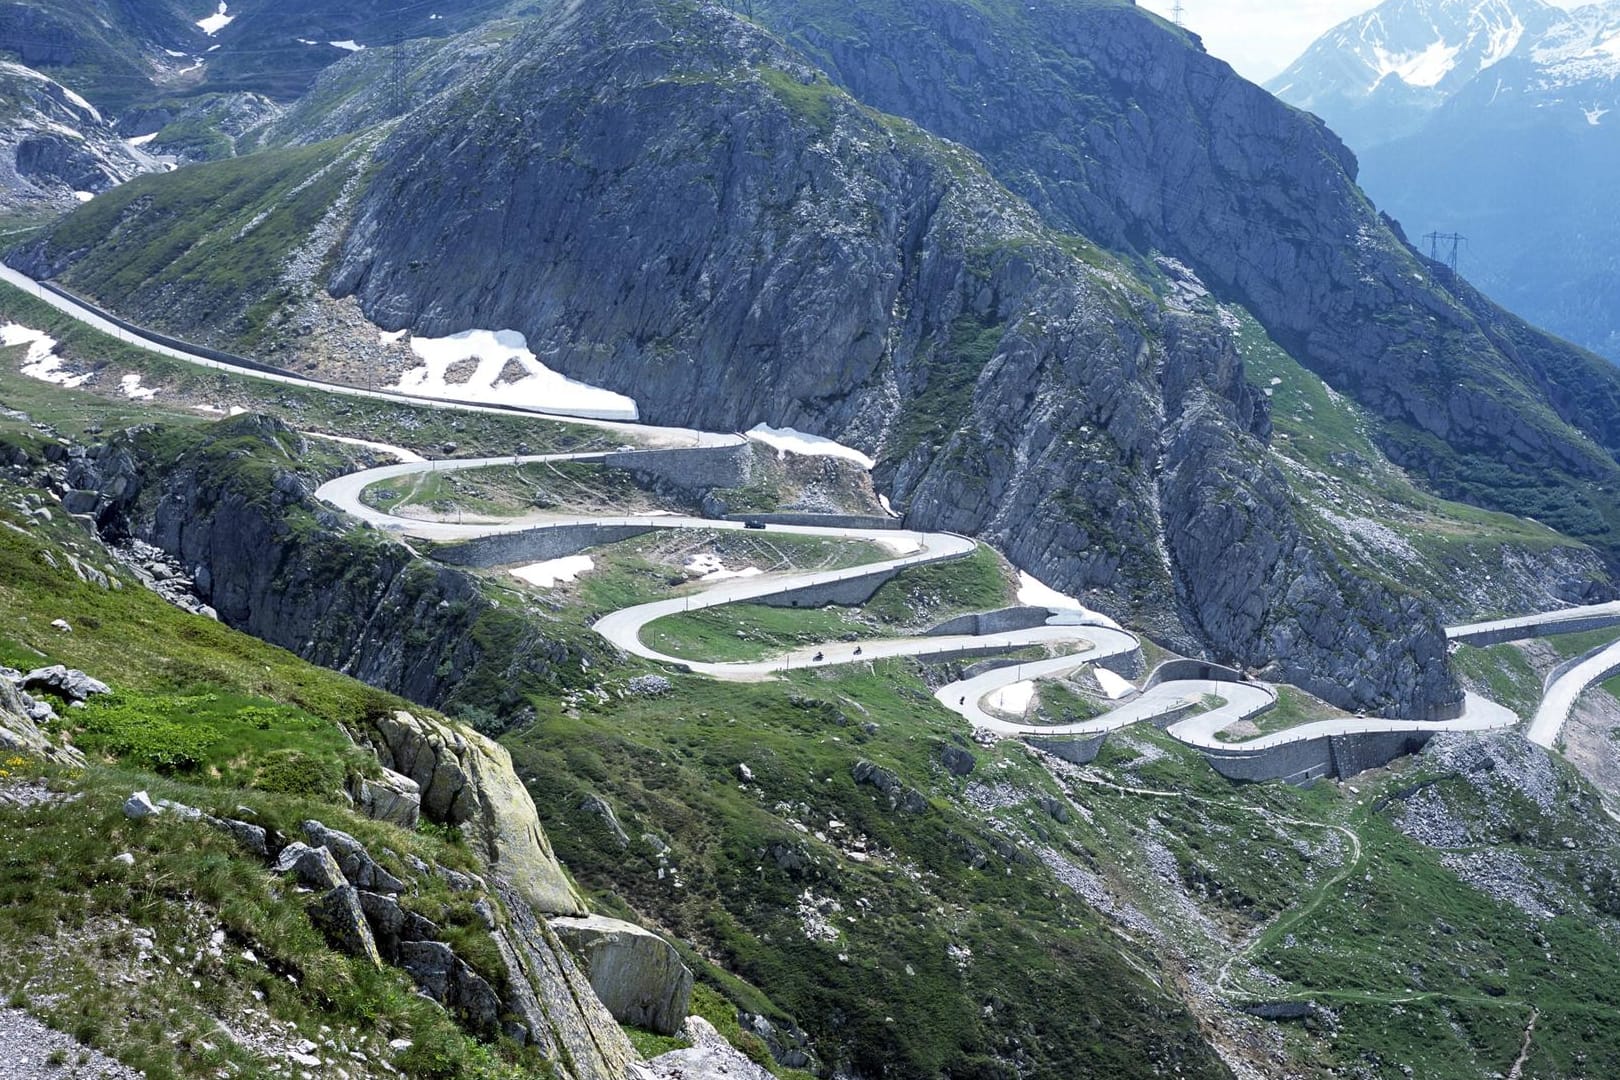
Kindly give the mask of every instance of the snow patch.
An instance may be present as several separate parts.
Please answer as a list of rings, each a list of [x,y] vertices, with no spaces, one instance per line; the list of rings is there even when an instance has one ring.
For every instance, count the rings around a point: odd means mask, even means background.
[[[1118,623],[1102,614],[1088,608],[1078,599],[1058,592],[1027,573],[1020,570],[1017,599],[1020,604],[1030,607],[1044,607],[1055,612],[1077,613],[1084,622],[1120,629]]]
[[[684,566],[685,574],[700,581],[713,581],[748,578],[758,576],[764,572],[760,569],[752,566],[734,570],[727,569],[719,556],[712,553],[699,553],[689,557]]]
[[[317,432],[302,432],[303,435],[372,450],[391,455],[403,463],[422,463],[428,459],[408,449],[390,444],[355,438],[338,436]]]
[[[1444,40],[1435,42],[1420,52],[1394,54],[1381,47],[1373,49],[1377,64],[1378,77],[1374,85],[1390,75],[1394,75],[1410,86],[1432,88],[1454,70],[1461,47],[1449,45]]]
[[[96,108],[86,99],[66,86],[61,86],[62,92],[71,103],[88,113],[97,122],[102,122],[102,116]]]
[[[805,456],[817,456],[838,458],[855,462],[870,471],[875,465],[874,459],[856,449],[841,444],[827,438],[802,432],[790,427],[776,428],[761,423],[746,433],[747,437],[777,450],[779,455],[783,457],[790,453]]]
[[[133,137],[127,140],[128,144],[134,147],[142,147],[147,145],[154,141],[158,136],[159,132],[154,132],[149,134]]]
[[[235,17],[228,14],[228,6],[225,0],[221,0],[216,13],[198,21],[196,25],[208,36],[213,36],[234,21]]]
[[[574,582],[581,574],[594,570],[594,561],[590,555],[575,555],[541,562],[509,570],[513,576],[541,588],[551,588],[562,582]]]
[[[478,403],[492,403],[531,408],[539,411],[610,419],[637,420],[640,414],[633,398],[569,379],[541,364],[527,346],[525,335],[515,331],[469,330],[444,338],[413,337],[410,347],[424,365],[404,373],[392,389],[413,395]],[[447,384],[446,373],[454,363],[477,359],[477,368],[465,383]],[[525,374],[512,382],[503,377],[509,364],[516,364]]]
[[[386,345],[398,344],[410,331],[402,329],[394,332],[379,331],[379,344]]]
[[[140,375],[136,373],[129,373],[120,378],[120,388],[125,397],[134,400],[152,400],[156,396],[158,391],[154,388],[144,388],[141,384],[142,380]]]
[[[92,201],[95,197],[95,193],[84,191],[76,191],[73,193],[76,200],[82,204]]]
[[[349,52],[356,52],[364,50],[366,47],[351,40],[343,40],[327,42],[331,46]]]
[[[988,696],[987,703],[991,709],[1010,715],[1021,716],[1026,713],[1035,696],[1036,684],[1032,681],[1022,681],[1000,688]]]
[[[1134,691],[1134,686],[1122,676],[1110,670],[1099,666],[1093,669],[1093,674],[1099,686],[1108,697],[1113,700],[1119,700]]]
[[[13,347],[26,344],[28,348],[21,371],[22,375],[70,388],[78,388],[91,378],[91,373],[75,374],[63,369],[63,361],[54,351],[57,341],[44,333],[16,323],[0,324],[0,347]]]
[[[884,536],[877,539],[878,544],[896,555],[908,555],[922,550],[923,544],[920,538],[910,534],[905,534],[892,537]]]

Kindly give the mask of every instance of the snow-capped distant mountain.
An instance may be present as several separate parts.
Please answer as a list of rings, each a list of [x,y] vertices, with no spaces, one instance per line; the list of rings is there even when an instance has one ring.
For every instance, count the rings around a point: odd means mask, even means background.
[[[1266,87],[1284,100],[1325,117],[1352,146],[1362,147],[1412,132],[1457,90],[1487,70],[1513,57],[1525,56],[1569,21],[1569,14],[1539,0],[1390,0],[1375,9],[1334,27]]]
[[[1270,87],[1281,99],[1321,115],[1360,157],[1362,186],[1416,238],[1434,230],[1468,236],[1463,275],[1513,311],[1620,362],[1620,217],[1614,213],[1613,178],[1620,173],[1620,0],[1608,0],[1565,12],[1537,0],[1391,0],[1325,34]]]

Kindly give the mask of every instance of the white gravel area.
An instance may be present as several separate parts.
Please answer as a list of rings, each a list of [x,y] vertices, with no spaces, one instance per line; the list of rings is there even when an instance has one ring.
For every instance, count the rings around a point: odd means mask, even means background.
[[[54,1030],[25,1012],[13,1009],[0,1009],[0,1074],[10,1080],[91,1080],[141,1080],[142,1075],[95,1050],[82,1046],[70,1036]]]

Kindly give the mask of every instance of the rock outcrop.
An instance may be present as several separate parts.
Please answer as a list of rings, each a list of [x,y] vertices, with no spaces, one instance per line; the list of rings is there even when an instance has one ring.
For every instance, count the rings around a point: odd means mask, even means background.
[[[507,750],[479,734],[402,712],[372,721],[376,752],[385,766],[413,779],[422,792],[422,811],[431,819],[463,828],[495,874],[537,911],[547,914],[584,914],[585,906],[562,870],[539,823],[533,800],[515,773]]]
[[[688,1017],[683,1031],[693,1046],[654,1057],[646,1064],[648,1080],[770,1080],[772,1074],[752,1061],[726,1041],[707,1020],[695,1015]]]
[[[0,668],[0,750],[21,752],[37,756],[61,765],[81,767],[86,763],[83,754],[62,739],[53,737],[44,726],[57,718],[54,708],[46,701],[35,698],[21,689],[27,679],[40,673],[35,672],[26,677],[12,669]]]
[[[305,440],[278,420],[250,414],[221,422],[203,436],[180,446],[138,428],[70,458],[62,480],[67,487],[89,494],[91,513],[104,539],[118,546],[132,539],[154,546],[184,567],[197,601],[228,625],[295,652],[303,658],[434,708],[453,703],[458,689],[475,673],[487,674],[499,692],[480,696],[479,707],[505,712],[526,706],[526,691],[558,683],[581,659],[570,647],[525,627],[495,649],[483,645],[479,627],[500,617],[469,574],[414,558],[411,551],[368,530],[351,530],[343,519],[313,500],[311,480],[299,473]]]
[[[85,99],[43,73],[15,62],[0,61],[0,178],[0,208],[36,213],[43,210],[64,211],[141,173],[159,167],[154,159],[122,139],[103,115]]]
[[[694,977],[672,945],[659,936],[633,924],[593,914],[585,917],[551,919],[549,925],[584,965],[593,990],[616,1020],[670,1036],[679,1031],[688,1016]]]

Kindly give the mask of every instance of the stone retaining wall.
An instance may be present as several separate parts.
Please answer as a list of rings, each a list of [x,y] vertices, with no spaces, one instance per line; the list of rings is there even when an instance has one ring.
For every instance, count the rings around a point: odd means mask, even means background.
[[[829,605],[856,606],[866,603],[882,585],[897,575],[898,570],[889,568],[862,575],[849,577],[826,583],[807,586],[758,598],[752,602],[775,607],[816,608]]]
[[[1105,742],[1107,732],[1085,735],[1024,736],[1023,741],[1029,745],[1073,764],[1086,765],[1095,760]]]
[[[782,512],[772,513],[731,513],[724,516],[726,521],[757,521],[770,525],[860,529],[900,530],[904,528],[904,520],[898,517]]]
[[[943,622],[925,631],[926,636],[950,636],[963,635],[982,636],[1010,633],[1044,626],[1051,617],[1051,612],[1048,608],[1028,607],[1012,607],[994,611],[963,615]]]
[[[657,525],[603,525],[584,523],[573,525],[550,526],[477,538],[436,547],[431,554],[438,561],[456,566],[481,567],[516,565],[546,561],[580,553],[590,548],[634,538],[653,531]]]
[[[1611,612],[1576,618],[1559,620],[1545,619],[1533,619],[1516,625],[1455,636],[1450,638],[1452,642],[1479,647],[1539,637],[1583,632],[1620,626],[1620,612]]]
[[[1285,780],[1290,783],[1303,784],[1328,775],[1343,780],[1369,769],[1381,767],[1398,758],[1420,751],[1434,735],[1429,731],[1355,733],[1304,739],[1258,750],[1203,751],[1205,758],[1216,771],[1229,778],[1248,781]]]
[[[744,441],[732,445],[614,452],[604,455],[601,460],[606,467],[628,470],[636,475],[659,479],[689,490],[742,487],[751,481],[754,458],[751,446]]]

